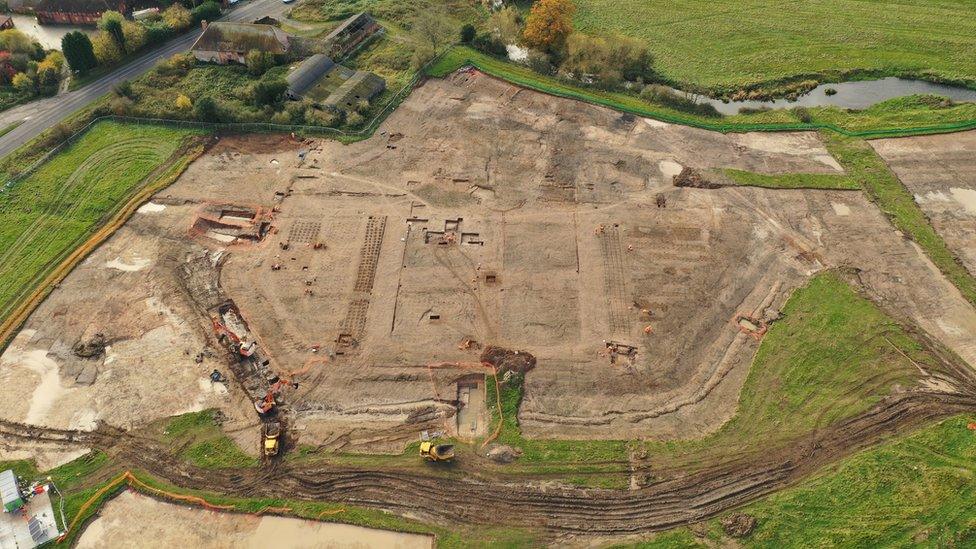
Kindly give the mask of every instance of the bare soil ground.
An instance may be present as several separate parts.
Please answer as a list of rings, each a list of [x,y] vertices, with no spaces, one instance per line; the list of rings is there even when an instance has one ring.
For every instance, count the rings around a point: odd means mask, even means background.
[[[260,392],[260,384],[210,384],[206,377],[214,367],[226,371],[227,357],[215,338],[209,319],[230,299],[274,371],[299,383],[283,393],[299,443],[346,450],[398,451],[424,428],[464,434],[483,413],[457,415],[460,401],[483,407],[482,386],[470,387],[480,351],[464,340],[530,351],[539,361],[529,374],[519,420],[526,436],[553,438],[695,438],[714,431],[732,416],[757,343],[730,321],[736,313],[773,317],[791,291],[813,273],[827,267],[855,267],[865,290],[895,314],[919,326],[971,364],[976,364],[976,313],[916,247],[896,233],[875,206],[857,192],[674,188],[670,179],[683,168],[735,168],[765,173],[835,173],[839,169],[814,133],[725,135],[624,116],[612,111],[530,92],[470,71],[423,84],[368,141],[346,146],[330,141],[296,142],[280,136],[225,137],[70,276],[33,315],[17,340],[1,357],[8,421],[66,428],[90,427],[96,419],[127,428],[186,411],[215,405],[240,426],[254,420],[246,393]],[[80,359],[71,350],[100,332],[111,344],[100,357]],[[633,347],[635,354],[607,354],[607,341]]]
[[[167,503],[127,490],[108,502],[99,512],[98,517],[89,524],[77,543],[78,548],[95,548],[121,545],[167,547],[207,547],[215,549],[279,547],[284,548],[325,548],[332,549],[374,547],[383,547],[399,549],[420,549],[432,547],[432,537],[373,529],[355,526],[272,516],[259,516],[223,513]]]
[[[870,142],[874,148],[885,160],[900,179],[914,195],[915,199],[949,247],[962,261],[970,273],[976,273],[976,130],[962,133],[905,138],[875,140]]]

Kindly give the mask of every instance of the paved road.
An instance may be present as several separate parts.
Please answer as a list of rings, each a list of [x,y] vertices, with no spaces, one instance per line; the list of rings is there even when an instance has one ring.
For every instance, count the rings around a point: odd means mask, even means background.
[[[49,98],[38,100],[0,113],[0,130],[18,121],[24,121],[20,125],[0,138],[0,158],[9,154],[47,129],[59,123],[78,110],[110,91],[117,82],[135,78],[145,73],[161,60],[188,49],[199,35],[200,31],[193,31],[180,36],[81,88]],[[280,16],[290,7],[277,0],[252,0],[229,12],[221,20],[249,22],[266,15]]]

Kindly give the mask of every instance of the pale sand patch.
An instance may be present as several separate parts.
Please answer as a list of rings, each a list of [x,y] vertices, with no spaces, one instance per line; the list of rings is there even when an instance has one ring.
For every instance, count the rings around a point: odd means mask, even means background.
[[[147,202],[147,203],[139,207],[136,211],[143,214],[150,213],[157,213],[162,211],[166,209],[165,205],[152,202]]]
[[[976,190],[963,188],[954,187],[950,189],[952,196],[958,203],[962,205],[967,213],[976,214]]]
[[[835,213],[840,216],[848,216],[851,212],[850,208],[847,204],[835,202],[831,202],[831,205]]]
[[[658,163],[658,167],[662,174],[665,183],[670,183],[673,179],[673,177],[679,175],[684,166],[672,160],[663,160]]]
[[[105,267],[112,268],[126,272],[136,272],[145,268],[151,264],[151,260],[137,257],[132,258],[130,261],[124,261],[121,257],[117,257],[112,260],[105,263]]]
[[[320,548],[349,548],[430,549],[434,543],[431,536],[403,533],[335,523],[329,523],[274,516],[257,517],[252,515],[215,512],[158,501],[137,493],[125,491],[104,505],[98,516],[83,532],[77,544],[77,548],[92,548],[128,546],[177,547],[205,547],[213,549]]]

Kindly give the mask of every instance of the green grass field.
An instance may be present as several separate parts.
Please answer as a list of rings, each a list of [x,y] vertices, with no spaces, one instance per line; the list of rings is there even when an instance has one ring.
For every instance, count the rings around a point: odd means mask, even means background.
[[[655,54],[658,71],[674,82],[695,84],[718,91],[784,80],[803,75],[824,75],[842,79],[844,72],[862,70],[885,74],[931,74],[943,79],[966,81],[976,86],[976,5],[970,0],[800,0],[787,3],[764,0],[577,0],[576,29],[593,34],[617,33],[642,39]]]
[[[0,194],[0,215],[5,221],[0,227],[0,320],[7,316],[20,299],[29,293],[46,272],[75,248],[130,195],[138,188],[141,182],[175,153],[190,132],[168,128],[103,122],[98,124],[78,140],[27,177]]]

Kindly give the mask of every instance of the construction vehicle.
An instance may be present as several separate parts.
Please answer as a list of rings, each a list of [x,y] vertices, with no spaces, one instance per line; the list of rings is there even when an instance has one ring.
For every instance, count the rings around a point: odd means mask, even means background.
[[[213,318],[212,321],[214,331],[219,340],[225,337],[225,343],[233,352],[237,353],[246,358],[253,356],[258,346],[253,340],[249,342],[242,339],[217,318]]]
[[[281,429],[281,424],[277,422],[269,422],[263,424],[263,453],[265,457],[270,458],[275,456],[279,453]]]
[[[437,444],[432,441],[422,441],[420,447],[420,454],[426,461],[437,462],[448,462],[454,460],[455,454],[454,445],[448,444]]]
[[[276,376],[273,382],[269,388],[264,398],[255,400],[254,407],[259,414],[264,415],[271,413],[276,405],[276,396],[283,387],[291,383],[288,379],[280,379]]]

